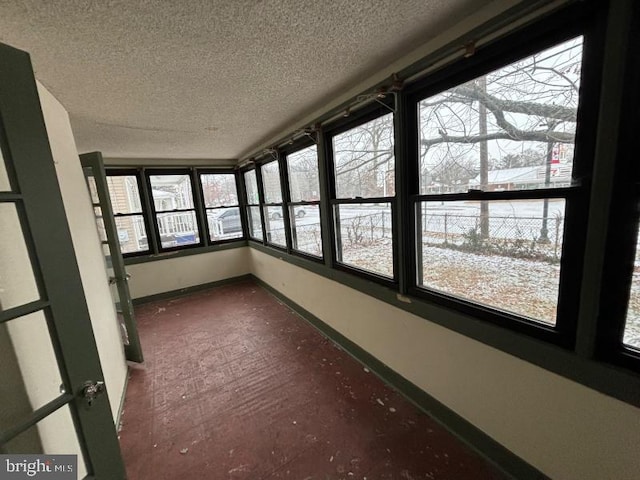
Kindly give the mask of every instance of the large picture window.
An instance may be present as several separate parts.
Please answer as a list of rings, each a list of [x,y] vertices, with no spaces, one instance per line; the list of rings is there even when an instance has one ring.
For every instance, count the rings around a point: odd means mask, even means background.
[[[161,248],[163,250],[192,245],[199,245],[201,240],[194,203],[192,179],[189,171],[162,172],[158,171],[147,172],[148,184],[152,199],[152,207]]]
[[[139,181],[137,175],[131,174],[107,174],[107,181],[108,189],[116,224],[120,246],[123,254],[143,253],[148,252],[150,248],[142,207]]]
[[[207,220],[208,235],[211,242],[216,242],[243,237],[243,232],[235,174],[231,173],[201,173],[199,177]]]
[[[336,261],[341,264],[389,279],[394,279],[392,202],[395,194],[395,164],[393,114],[387,113],[330,136],[334,171],[334,182],[335,196],[332,200],[336,237]]]
[[[290,194],[289,213],[291,224],[292,248],[297,251],[318,257],[323,257],[322,242],[322,235],[320,219],[320,192],[317,147],[313,145],[286,155],[286,161]]]
[[[556,325],[560,285],[560,268],[564,255],[565,219],[573,184],[575,133],[580,88],[582,57],[582,36],[564,42],[417,102],[419,165],[419,195],[415,197],[417,233],[417,283],[422,288],[507,312],[550,326]]]

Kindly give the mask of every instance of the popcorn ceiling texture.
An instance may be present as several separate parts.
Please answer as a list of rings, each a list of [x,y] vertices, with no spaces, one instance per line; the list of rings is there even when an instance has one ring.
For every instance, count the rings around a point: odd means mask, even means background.
[[[286,127],[298,118],[323,105],[329,97],[361,81],[414,48],[431,39],[487,3],[480,0],[346,0],[303,2],[296,0],[253,1],[247,0],[123,1],[117,0],[44,2],[40,0],[0,0],[0,41],[30,52],[36,76],[70,112],[79,151],[100,150],[107,157],[198,158],[235,158]]]

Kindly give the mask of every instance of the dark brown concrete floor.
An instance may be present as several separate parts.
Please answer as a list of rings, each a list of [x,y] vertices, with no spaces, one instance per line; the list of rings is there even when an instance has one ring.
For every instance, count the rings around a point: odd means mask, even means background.
[[[416,408],[255,283],[243,282],[172,300],[147,304],[135,309],[146,361],[144,366],[132,368],[125,403],[120,439],[129,480],[248,479],[252,480],[286,478],[297,480],[375,479],[503,479],[502,475],[438,424]]]

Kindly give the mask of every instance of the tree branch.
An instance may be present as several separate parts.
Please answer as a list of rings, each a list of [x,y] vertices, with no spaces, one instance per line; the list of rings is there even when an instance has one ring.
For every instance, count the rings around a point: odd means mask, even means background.
[[[519,131],[519,135],[515,137],[506,131],[489,133],[484,135],[451,136],[441,131],[440,137],[429,139],[421,139],[421,145],[429,147],[438,144],[450,142],[453,143],[474,144],[483,141],[497,140],[501,139],[510,140],[533,141],[563,143],[574,143],[574,133],[547,131]]]
[[[483,91],[475,85],[470,83],[453,88],[450,92],[482,102],[494,115],[498,112],[505,112],[520,113],[564,121],[575,122],[577,113],[575,108],[524,101],[506,100],[499,99]]]

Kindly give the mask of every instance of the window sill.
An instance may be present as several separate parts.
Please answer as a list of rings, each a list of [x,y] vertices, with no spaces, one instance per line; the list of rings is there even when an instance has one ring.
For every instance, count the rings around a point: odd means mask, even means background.
[[[239,239],[222,242],[207,246],[192,248],[186,248],[182,250],[177,250],[155,254],[124,257],[124,261],[125,265],[131,265],[169,259],[202,254],[206,253],[231,249],[240,248],[248,245],[247,239]]]

